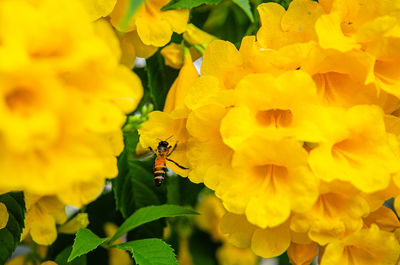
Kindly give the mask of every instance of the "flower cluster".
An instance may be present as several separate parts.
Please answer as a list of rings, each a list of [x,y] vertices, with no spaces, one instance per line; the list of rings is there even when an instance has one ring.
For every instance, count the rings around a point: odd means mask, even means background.
[[[181,87],[173,87],[167,99],[165,112],[153,112],[140,131],[142,147],[155,146],[158,139],[166,139],[173,135],[171,142],[178,142],[178,147],[170,158],[191,169],[183,170],[170,163],[167,167],[197,183],[202,182],[216,193],[228,212],[222,220],[221,228],[236,246],[250,247],[258,256],[273,257],[287,251],[294,264],[303,264],[315,258],[319,247],[321,265],[340,264],[395,264],[400,254],[398,231],[400,225],[394,212],[382,205],[385,201],[400,194],[399,108],[400,104],[399,27],[398,5],[388,1],[335,0],[329,1],[294,0],[287,10],[275,3],[261,4],[258,9],[262,25],[255,36],[248,36],[243,39],[239,50],[229,42],[217,40],[210,43],[204,54],[200,78],[195,74],[193,66],[185,63],[176,82]],[[393,204],[400,211],[400,198]]]
[[[106,178],[117,177],[117,163],[116,156],[124,149],[121,128],[125,121],[125,115],[133,111],[143,94],[141,83],[138,77],[127,68],[119,63],[121,55],[117,38],[112,29],[106,22],[101,20],[93,22],[79,1],[61,1],[43,0],[37,1],[15,0],[5,0],[0,2],[0,121],[0,144],[1,148],[0,165],[0,193],[22,190],[32,195],[26,197],[28,209],[24,234],[30,233],[35,242],[46,245],[51,244],[56,238],[56,223],[61,224],[66,221],[65,204],[79,206],[91,202],[102,191]],[[4,216],[2,207],[1,220],[8,220]]]

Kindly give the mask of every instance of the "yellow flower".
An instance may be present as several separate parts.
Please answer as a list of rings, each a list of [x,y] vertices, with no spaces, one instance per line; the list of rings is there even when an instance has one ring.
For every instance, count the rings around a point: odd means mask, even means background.
[[[184,105],[184,101],[186,96],[188,92],[189,87],[196,81],[199,76],[197,71],[193,63],[190,52],[187,48],[183,48],[182,57],[184,64],[180,71],[178,76],[172,85],[168,93],[165,103],[163,111],[168,113],[174,111],[179,115],[184,115],[185,111],[187,114],[186,108]]]
[[[190,254],[188,238],[186,237],[182,237],[179,242],[178,265],[193,265],[192,258]]]
[[[369,227],[373,224],[374,224],[378,225],[380,229],[385,231],[392,232],[399,228],[400,228],[400,223],[394,211],[384,206],[381,206],[377,211],[371,212],[368,216],[364,218],[364,223]]]
[[[363,224],[363,217],[369,213],[369,207],[366,201],[359,193],[356,189],[344,182],[337,182],[321,183],[320,193],[317,201],[310,211],[300,214],[294,214],[291,219],[290,229],[298,233],[307,233],[309,238],[320,245],[324,245],[328,243],[352,233],[356,232],[362,228]]]
[[[9,216],[6,205],[4,203],[0,203],[0,229],[2,229],[6,226],[8,222]]]
[[[320,264],[323,265],[328,265],[347,264],[352,265],[358,264],[373,265],[377,264],[388,265],[395,265],[398,259],[400,252],[400,246],[395,237],[394,234],[389,232],[380,230],[377,225],[372,225],[370,228],[364,229],[342,240],[328,244],[323,253]]]
[[[110,16],[111,18],[111,22],[118,31],[125,32],[136,30],[140,38],[145,45],[152,45],[157,47],[161,47],[168,43],[173,32],[182,33],[185,31],[187,22],[189,15],[189,10],[185,9],[163,11],[159,10],[168,3],[168,0],[145,0],[143,4],[138,9],[133,16],[128,17],[129,21],[124,21],[126,13],[130,5],[130,1],[124,0],[118,0],[118,1],[113,11]]]
[[[59,233],[70,234],[74,234],[81,228],[86,228],[89,224],[88,214],[86,213],[78,213],[77,215],[70,220],[59,227],[58,230]]]
[[[118,33],[119,43],[121,50],[121,63],[131,69],[134,67],[136,57],[146,58],[150,57],[157,51],[157,47],[149,45],[145,45],[141,40],[136,31],[133,31],[125,33]]]
[[[327,140],[319,143],[317,147],[310,152],[309,162],[312,169],[320,178],[326,181],[330,181],[337,179],[349,182],[361,191],[369,193],[385,189],[389,185],[392,174],[398,171],[398,155],[394,151],[397,145],[397,141],[393,135],[387,133],[385,129],[382,110],[375,106],[371,105],[360,105],[351,108],[346,111],[340,110],[330,119],[331,123],[337,124],[338,119],[343,126],[330,126],[327,130]]]
[[[183,38],[188,42],[193,45],[198,44],[203,46],[203,48],[206,48],[210,42],[217,39],[218,38],[200,29],[193,25],[194,24],[188,23],[187,26],[186,30],[183,34]]]
[[[111,13],[115,6],[118,0],[84,0],[79,2],[85,7],[90,19],[93,21],[102,17],[105,17]]]
[[[280,5],[275,3],[268,3],[262,4],[257,7],[260,17],[261,27],[257,33],[257,39],[264,48],[276,49],[289,44],[310,41],[316,39],[316,34],[314,28],[315,21],[324,13],[323,9],[318,2],[307,0],[294,0],[291,3],[287,11]]]
[[[185,48],[185,59],[184,64],[177,77],[170,89],[167,96],[164,108],[164,112],[155,111],[149,114],[149,120],[143,123],[138,131],[140,135],[140,147],[146,149],[149,147],[155,148],[160,140],[157,139],[167,139],[172,136],[170,143],[172,146],[176,143],[178,144],[176,150],[172,153],[170,158],[186,168],[188,164],[186,153],[185,152],[189,135],[186,126],[188,114],[188,110],[184,103],[188,88],[192,85],[199,76],[194,66],[189,52]],[[173,170],[176,173],[182,176],[187,176],[188,171],[177,167],[174,163],[167,161],[167,166]]]
[[[321,2],[328,14],[322,16],[316,21],[315,28],[318,36],[320,47],[327,49],[334,49],[343,52],[347,52],[353,50],[361,50],[373,56],[374,62],[367,82],[375,84],[377,88],[399,97],[400,95],[399,89],[400,77],[396,68],[399,59],[398,44],[400,40],[399,25],[399,19],[396,5],[389,2],[381,1],[366,1],[354,0],[348,1],[336,0],[328,4]]]
[[[110,248],[109,251],[109,264],[112,265],[129,265],[133,264],[133,262],[129,254],[125,251],[115,248]],[[107,223],[104,225],[104,229],[107,237],[112,237],[118,229],[118,228],[115,224],[111,223]],[[115,241],[115,244],[119,244],[123,243],[122,239],[120,238]]]
[[[197,92],[193,95],[193,99],[197,99],[205,102],[192,102],[189,106],[198,105],[200,106],[189,114],[186,127],[192,138],[187,149],[187,155],[190,169],[189,174],[190,180],[195,183],[204,182],[206,186],[212,189],[216,189],[218,185],[224,184],[221,180],[224,175],[230,171],[233,151],[228,146],[224,144],[219,132],[221,121],[228,109],[223,105],[217,104],[207,104],[213,94],[207,94],[207,91],[213,90],[212,85],[208,86],[205,78],[200,77],[196,83],[191,88]],[[188,103],[190,98],[187,97],[186,103]]]
[[[257,255],[265,258],[269,258],[277,256],[285,252],[290,245],[291,237],[287,222],[279,226],[272,228],[261,229],[249,223],[244,215],[239,215],[228,213],[226,213],[221,222],[221,232],[228,235],[228,241],[235,246],[242,248],[251,247],[252,251]]]
[[[11,190],[23,190],[40,195],[57,195],[65,203],[80,206],[91,201],[100,192],[106,177],[112,178],[117,175],[116,156],[123,150],[121,126],[125,123],[125,114],[131,112],[138,103],[143,93],[139,78],[125,67],[119,65],[119,50],[115,48],[117,41],[111,30],[103,20],[92,24],[82,8],[76,1],[59,1],[43,0],[34,4],[30,1],[15,1],[8,0],[0,2],[0,38],[2,42],[0,53],[12,53],[17,60],[0,60],[0,118],[3,122],[0,126],[0,143],[4,154],[0,159],[0,188],[4,192]],[[91,191],[80,195],[81,189],[86,186]]]
[[[22,238],[23,239],[29,234],[32,238],[32,240],[41,245],[50,245],[56,240],[57,236],[56,224],[63,224],[67,220],[67,216],[65,212],[65,205],[63,204],[54,196],[50,197],[49,196],[43,197],[25,193],[25,197],[26,205],[27,210],[25,218],[25,227],[23,231]]]
[[[318,254],[318,250],[317,245],[316,243],[304,244],[300,244],[292,243],[289,248],[288,247],[287,253],[290,259],[290,263],[294,265],[309,265],[314,259]]]
[[[291,211],[300,212],[305,212],[311,209],[317,198],[318,194],[318,179],[309,171],[307,163],[307,153],[297,141],[288,140],[276,141],[269,141],[266,137],[258,136],[259,137],[250,138],[243,143],[243,149],[236,151],[233,156],[232,166],[234,172],[228,172],[223,182],[224,186],[220,185],[216,192],[217,196],[221,198],[227,210],[239,214],[245,213],[248,221],[262,228],[273,227],[277,226],[285,222],[289,218]]]
[[[195,217],[196,223],[200,229],[209,233],[214,241],[222,241],[224,238],[220,231],[220,223],[223,216],[226,212],[220,200],[212,194],[200,196],[200,200],[195,210],[201,215]]]
[[[217,249],[216,255],[218,262],[219,265],[253,265],[257,264],[259,260],[257,256],[249,249],[238,248],[228,243],[224,243],[221,247]]]
[[[240,81],[235,90],[234,95],[234,106],[223,119],[221,126],[221,133],[225,143],[234,149],[238,148],[245,139],[257,135],[263,135],[267,136],[271,139],[281,139],[285,137],[292,137],[304,141],[316,142],[322,138],[314,118],[325,110],[318,106],[319,102],[314,83],[308,75],[301,71],[291,71],[283,74],[276,78],[267,74],[260,74],[248,75]]]
[[[164,59],[166,65],[176,69],[180,69],[182,67],[183,63],[183,49],[182,45],[174,43],[170,43],[170,44],[164,47],[160,52]]]
[[[221,222],[223,217],[226,212],[220,200],[211,193],[204,193],[200,198],[196,210],[200,215],[196,217],[196,223],[200,229],[209,233],[214,241],[219,241],[223,243],[222,247],[218,248],[216,255],[220,265],[232,265],[236,264],[239,265],[256,264],[258,257],[248,248],[239,248],[232,245],[227,241],[227,236],[222,234],[220,228]]]

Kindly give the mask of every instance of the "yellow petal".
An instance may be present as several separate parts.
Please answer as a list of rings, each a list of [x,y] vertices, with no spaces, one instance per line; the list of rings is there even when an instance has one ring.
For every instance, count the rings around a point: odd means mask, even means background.
[[[45,211],[53,216],[57,224],[61,224],[65,222],[67,220],[67,216],[65,210],[65,204],[61,203],[55,196],[45,196],[40,199],[37,204],[36,207],[40,207],[44,209],[45,209]]]
[[[53,261],[46,261],[40,264],[43,265],[56,265],[58,264]]]
[[[33,240],[37,243],[41,245],[49,245],[53,243],[57,238],[56,223],[54,218],[50,214],[46,213],[39,207],[33,207],[29,213],[26,222],[30,223],[29,228],[30,226],[30,234]]]
[[[380,229],[386,231],[393,232],[395,229],[400,228],[400,223],[395,213],[390,209],[384,206],[382,206],[377,210],[371,213],[365,218],[364,219],[364,223],[368,226],[369,226],[374,223],[378,225]]]
[[[245,249],[241,248],[238,248],[230,244],[225,242],[221,247],[217,249],[216,255],[218,262],[218,264],[223,265],[234,265],[232,264],[241,265],[253,265],[258,264],[259,261],[257,256],[252,252],[250,248]]]
[[[80,182],[64,188],[63,192],[58,195],[59,198],[63,203],[73,205],[77,207],[81,207],[86,204],[94,200],[98,196],[100,195],[104,187],[104,181],[96,180],[91,181],[93,182]]]
[[[378,264],[385,265],[391,265],[396,264],[400,253],[400,246],[393,233],[380,230],[377,225],[373,225],[368,229],[364,229],[340,241],[328,244],[321,259],[321,265],[329,265],[346,264],[351,265],[355,264],[372,265]]]
[[[104,17],[110,14],[112,11],[114,7],[117,2],[117,0],[84,0],[80,1],[85,8],[91,20],[93,21],[99,18]]]
[[[74,234],[81,228],[85,228],[87,227],[89,223],[88,214],[86,213],[78,213],[78,214],[66,223],[59,227],[58,230],[59,233],[70,234]]]
[[[4,229],[2,228],[6,227],[8,221],[9,215],[7,209],[7,208],[4,203],[0,203],[0,229]]]
[[[171,87],[166,99],[164,108],[164,112],[170,112],[176,109],[180,108],[184,108],[184,102],[189,88],[195,81],[199,76],[197,71],[193,64],[192,60],[189,53],[189,55],[185,57],[185,61],[183,66],[180,71],[178,76]],[[183,56],[183,54],[180,55]]]
[[[294,243],[291,244],[287,251],[290,261],[291,264],[296,265],[309,265],[314,259],[318,254],[318,249],[317,244],[313,242],[313,243],[308,244],[306,245],[302,245]]]
[[[359,49],[360,45],[353,39],[344,35],[340,26],[341,20],[340,22],[340,18],[337,14],[333,13],[328,15],[322,15],[317,21],[315,25],[316,32],[318,36],[319,42],[322,48],[327,49],[334,49],[338,50],[342,52],[346,52],[355,49]]]
[[[194,24],[189,23],[187,26],[186,30],[183,34],[183,38],[188,42],[193,45],[196,44],[207,44],[211,42],[212,41],[217,39],[218,38],[200,29],[193,25]]]
[[[285,224],[273,228],[259,229],[255,229],[251,244],[251,248],[255,254],[265,258],[270,258],[278,256],[285,252],[288,248],[290,244],[291,239],[289,230],[287,225]]]
[[[241,248],[249,247],[251,243],[251,239],[255,230],[255,226],[251,225],[246,219],[245,215],[238,215],[227,212],[223,217],[221,221],[221,232],[228,235],[229,242],[238,247],[243,247]]]
[[[178,9],[174,10],[170,10],[162,12],[162,19],[169,23],[173,31],[179,34],[184,32],[185,31],[187,26],[187,22],[189,18],[189,10],[187,9]]]
[[[164,59],[165,64],[171,67],[176,69],[180,69],[182,67],[183,63],[183,46],[179,44],[173,43],[170,44],[161,49],[161,52],[160,52]]]

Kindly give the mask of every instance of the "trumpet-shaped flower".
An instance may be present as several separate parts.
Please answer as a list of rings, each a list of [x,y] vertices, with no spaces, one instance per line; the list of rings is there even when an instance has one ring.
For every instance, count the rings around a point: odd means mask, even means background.
[[[25,221],[25,227],[23,231],[22,238],[23,239],[29,234],[32,238],[32,240],[41,245],[50,245],[55,241],[57,237],[56,224],[62,224],[67,221],[67,216],[65,212],[65,205],[60,202],[56,197],[52,196],[41,197],[39,196],[25,193],[26,206],[27,210]]]
[[[343,126],[339,126],[335,129],[331,128],[327,129],[327,140],[319,143],[317,147],[310,152],[309,162],[312,169],[320,178],[326,181],[330,181],[337,179],[349,182],[361,191],[369,193],[384,189],[389,185],[392,174],[398,171],[398,154],[393,150],[396,150],[397,141],[394,136],[386,132],[383,119],[383,112],[377,107],[370,105],[360,105],[351,108],[345,112],[341,110],[332,118],[332,122],[337,119],[340,119]]]
[[[298,233],[307,232],[310,239],[316,242],[320,245],[324,245],[337,239],[358,231],[363,227],[363,217],[369,213],[369,208],[366,201],[352,186],[342,182],[333,182],[328,184],[326,183],[321,183],[320,193],[317,201],[310,211],[302,214],[294,214],[291,219],[290,229]]]
[[[248,221],[262,228],[271,227],[275,227],[283,223],[289,218],[291,211],[300,212],[308,211],[312,207],[316,200],[318,195],[318,180],[312,172],[308,169],[307,162],[307,153],[299,142],[291,140],[271,141],[264,137],[258,136],[245,141],[241,150],[236,150],[233,156],[232,164],[234,172],[224,179],[224,186],[217,190],[217,194],[222,200],[225,206],[229,211],[240,214],[245,213]]]
[[[321,265],[331,265],[342,264],[351,265],[360,264],[371,265],[375,264],[390,265],[396,264],[400,253],[400,246],[393,233],[385,231],[379,229],[377,225],[373,225],[369,228],[363,229],[356,233],[343,239],[328,244],[323,253],[321,260]]]
[[[271,139],[281,139],[286,137],[290,137],[304,141],[309,141],[313,142],[318,141],[321,137],[316,124],[312,119],[324,110],[320,107],[315,85],[309,75],[301,71],[292,71],[283,74],[277,78],[267,74],[259,74],[249,75],[242,79],[235,90],[234,106],[224,118],[221,125],[221,133],[225,143],[234,149],[239,148],[245,139],[254,135],[264,135]]]

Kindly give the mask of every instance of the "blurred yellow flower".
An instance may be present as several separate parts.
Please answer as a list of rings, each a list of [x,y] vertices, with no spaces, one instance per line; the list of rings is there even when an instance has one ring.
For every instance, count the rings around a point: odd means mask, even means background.
[[[81,228],[86,228],[89,224],[88,214],[86,213],[79,213],[71,219],[70,220],[59,227],[58,230],[59,233],[70,234],[74,234]]]
[[[80,5],[75,1],[59,1],[43,0],[34,4],[30,1],[15,1],[8,0],[0,2],[0,40],[0,54],[8,54],[16,59],[6,59],[0,61],[0,118],[3,122],[0,126],[0,143],[4,154],[0,159],[0,171],[3,176],[0,180],[0,189],[5,192],[11,190],[23,190],[40,195],[57,195],[63,202],[80,206],[91,201],[100,193],[106,177],[111,178],[117,175],[116,156],[122,151],[123,145],[121,127],[125,121],[125,114],[131,112],[138,103],[143,93],[139,78],[127,69],[119,64],[119,50],[114,48],[117,41],[111,30],[104,21],[92,23]],[[84,195],[80,194],[81,189],[96,187]]]
[[[47,196],[43,197],[35,195],[29,194],[25,192],[26,209],[27,209],[25,220],[25,227],[22,234],[21,239],[23,240],[29,234],[34,242],[41,245],[50,245],[56,240],[57,236],[57,232],[56,225],[65,223],[67,220],[67,216],[65,212],[65,205],[60,202],[55,196]]]
[[[226,211],[223,206],[221,202],[218,198],[211,194],[205,194],[200,197],[200,200],[196,208],[196,211],[201,214],[195,218],[198,227],[204,231],[209,233],[214,241],[221,241],[225,238],[220,230],[220,223],[222,218]]]
[[[0,203],[0,229],[2,229],[6,226],[8,222],[9,216],[7,209],[7,208],[4,203]]]
[[[248,248],[238,248],[229,243],[226,242],[225,241],[221,247],[217,249],[217,253],[216,254],[218,262],[219,265],[254,265],[258,264],[259,258]]]
[[[129,265],[133,264],[133,261],[127,251],[121,250],[117,248],[110,248],[109,251],[109,264],[112,265]],[[111,238],[115,233],[118,229],[118,228],[119,227],[114,224],[109,222],[104,225],[104,229],[107,237]],[[122,239],[120,238],[115,241],[115,244],[119,244],[123,243]]]

